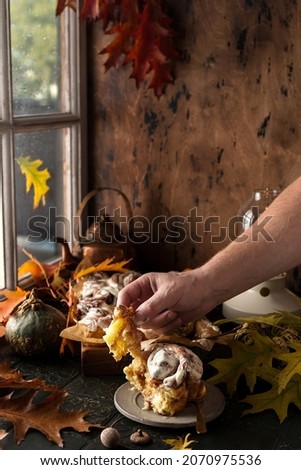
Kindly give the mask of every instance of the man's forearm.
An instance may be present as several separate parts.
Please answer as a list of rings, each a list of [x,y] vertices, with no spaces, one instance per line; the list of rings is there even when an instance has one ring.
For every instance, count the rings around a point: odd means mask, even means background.
[[[208,289],[207,298],[209,309],[261,282],[301,264],[301,177],[278,196],[276,200],[272,203],[251,228],[241,234],[237,239],[216,255],[203,266],[194,273],[199,276],[203,286],[206,285]]]

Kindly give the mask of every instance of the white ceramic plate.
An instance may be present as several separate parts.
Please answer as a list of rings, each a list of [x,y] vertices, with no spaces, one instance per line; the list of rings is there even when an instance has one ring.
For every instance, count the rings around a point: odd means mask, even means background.
[[[189,404],[180,412],[171,417],[160,415],[150,410],[143,410],[144,402],[143,397],[140,392],[132,388],[130,383],[126,382],[117,389],[114,396],[114,403],[119,412],[131,420],[148,425],[160,427],[179,427],[177,428],[191,427],[196,424],[196,409],[194,404]],[[223,412],[225,404],[224,394],[215,386],[205,382],[207,389],[206,396],[203,407],[203,412],[206,423],[218,417]]]

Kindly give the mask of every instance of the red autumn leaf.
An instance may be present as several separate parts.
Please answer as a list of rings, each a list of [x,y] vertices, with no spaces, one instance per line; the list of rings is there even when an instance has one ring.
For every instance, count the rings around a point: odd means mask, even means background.
[[[115,22],[116,6],[116,0],[85,0],[82,9],[80,13],[81,18],[97,20],[103,20],[103,29],[105,30],[111,22]]]
[[[104,64],[106,70],[117,65],[119,59],[123,56],[125,57],[129,52],[133,41],[133,34],[139,23],[139,14],[137,2],[132,0],[121,0],[120,7],[120,20],[105,33],[111,35],[115,34],[115,38],[108,44],[108,46],[101,50],[100,54],[108,54],[108,57]]]
[[[153,66],[153,74],[152,78],[149,83],[149,88],[154,90],[155,95],[158,97],[162,95],[164,91],[164,89],[167,83],[173,83],[174,80],[172,74],[171,76],[170,68],[170,64],[165,63],[167,64],[157,64]]]
[[[126,23],[120,23],[108,30],[108,34],[116,34],[114,39],[108,46],[101,50],[100,54],[108,54],[108,57],[104,64],[106,70],[117,65],[118,61],[121,56],[128,54],[130,49],[132,33],[132,28],[130,24]]]
[[[103,29],[106,34],[115,35],[113,39],[99,54],[109,54],[104,64],[106,71],[112,67],[116,67],[122,56],[125,56],[121,66],[133,62],[133,68],[130,78],[135,78],[137,89],[143,81],[149,82],[148,88],[152,88],[157,97],[161,96],[167,83],[173,83],[171,71],[172,60],[179,60],[179,54],[172,45],[171,38],[175,35],[170,26],[172,20],[164,14],[162,8],[163,0],[85,0],[79,16],[84,19],[91,19],[95,21],[102,20],[103,24]],[[57,14],[61,13],[67,5],[73,8],[73,2],[69,0],[58,0]],[[148,76],[152,73],[152,77]]]
[[[169,25],[171,20],[162,12],[159,0],[148,0],[141,15],[141,19],[140,24],[134,34],[135,42],[128,55],[125,62],[133,62],[133,71],[130,78],[135,78],[137,89],[143,80],[147,80],[147,77],[150,72],[155,72],[150,84],[150,87],[155,89],[157,96],[161,96],[165,84],[172,81],[172,77],[169,70],[169,59],[179,58],[177,52],[170,43],[170,39],[174,34]]]
[[[63,12],[66,7],[69,7],[76,11],[76,0],[57,0],[56,15],[57,16],[58,16]]]

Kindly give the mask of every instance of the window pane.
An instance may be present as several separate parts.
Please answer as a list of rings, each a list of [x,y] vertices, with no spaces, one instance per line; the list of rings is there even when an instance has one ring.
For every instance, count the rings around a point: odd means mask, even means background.
[[[55,130],[21,133],[15,135],[15,148],[16,160],[20,157],[30,157],[30,161],[41,160],[42,164],[36,170],[41,171],[47,168],[51,176],[46,182],[50,189],[45,196],[45,205],[39,204],[38,208],[33,208],[34,195],[33,186],[27,194],[25,177],[21,172],[20,165],[16,162],[16,194],[17,216],[18,265],[29,259],[21,248],[27,251],[41,261],[55,257],[60,253],[60,246],[53,240],[57,236],[70,240],[71,227],[69,214],[67,208],[70,208],[69,197],[70,188],[68,184],[70,166],[66,164],[64,156],[67,152],[70,141],[70,129],[55,129]]]
[[[64,82],[64,96],[66,96],[67,82],[62,75],[64,69],[68,74],[68,64],[64,63],[64,67],[60,67],[62,59],[60,51],[62,40],[60,29],[61,19],[55,17],[56,0],[39,1],[25,0],[10,0],[11,25],[12,62],[13,98],[14,115],[40,114],[67,111],[60,97],[61,86]]]
[[[0,133],[0,289],[4,288],[5,283],[4,276],[4,233],[3,212],[3,183],[2,164],[1,166],[2,158],[2,151],[3,153],[2,144],[2,138]]]
[[[4,2],[0,2],[0,32],[1,30],[0,39],[0,122],[3,118],[4,112],[4,83],[6,83],[6,78],[4,74],[5,72],[4,60],[5,42],[5,36],[2,32],[5,31],[4,24]]]

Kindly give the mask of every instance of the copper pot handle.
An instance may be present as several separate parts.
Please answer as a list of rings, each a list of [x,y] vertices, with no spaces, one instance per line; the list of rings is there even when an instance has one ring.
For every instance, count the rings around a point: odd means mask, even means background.
[[[81,202],[76,214],[74,225],[74,240],[78,243],[80,239],[79,232],[80,221],[84,210],[87,204],[97,193],[107,190],[114,191],[121,195],[125,203],[130,222],[129,225],[130,228],[133,220],[133,214],[131,206],[129,200],[125,194],[120,189],[111,187],[100,187],[90,191],[90,192],[85,195]]]

